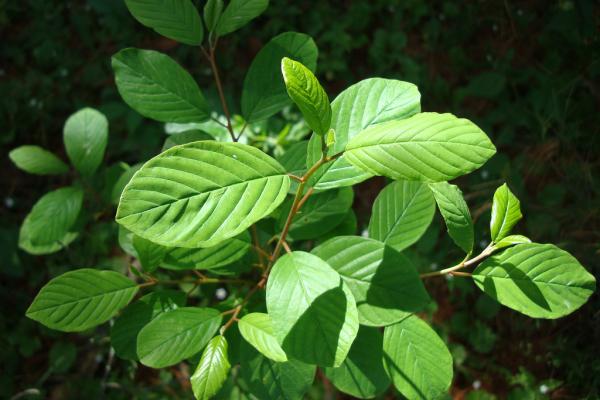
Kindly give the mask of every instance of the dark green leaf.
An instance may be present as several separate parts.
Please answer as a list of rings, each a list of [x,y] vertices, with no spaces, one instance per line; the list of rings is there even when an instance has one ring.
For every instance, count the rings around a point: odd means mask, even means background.
[[[268,6],[270,0],[231,0],[225,9],[218,22],[216,29],[217,35],[222,36],[235,31],[239,29],[264,12]]]
[[[162,262],[166,254],[169,250],[169,248],[160,245],[152,242],[139,236],[134,235],[132,242],[134,248],[136,252],[141,265],[146,272],[153,272]]]
[[[112,65],[118,90],[125,102],[143,116],[164,122],[175,122],[179,123],[200,122],[210,118],[208,105],[197,84],[188,72],[167,55],[155,51],[131,48],[122,50],[112,57]]]
[[[223,0],[208,0],[205,5],[204,10],[204,19],[206,26],[207,30],[210,32],[214,31],[218,23],[220,18],[223,11],[224,5]]]
[[[452,185],[446,182],[441,182],[429,185],[432,190],[439,209],[444,219],[449,234],[456,244],[468,254],[472,253],[474,242],[474,232],[473,223],[468,206],[464,199],[461,191],[456,185]]]

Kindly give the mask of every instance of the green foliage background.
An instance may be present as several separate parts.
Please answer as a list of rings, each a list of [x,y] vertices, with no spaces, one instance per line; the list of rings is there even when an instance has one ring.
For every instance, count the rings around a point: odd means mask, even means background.
[[[519,230],[537,242],[553,242],[572,253],[598,277],[600,246],[600,114],[600,9],[594,0],[528,1],[344,1],[292,2],[273,0],[263,16],[237,33],[221,40],[218,57],[231,105],[239,95],[245,72],[260,47],[278,33],[291,29],[313,36],[320,50],[317,74],[332,97],[348,85],[373,75],[415,82],[423,95],[423,111],[445,110],[471,119],[491,136],[499,151],[480,171],[459,181],[475,218],[479,238],[487,227],[493,190],[506,180],[519,198],[526,217]],[[36,177],[18,171],[4,155],[20,144],[38,144],[65,158],[61,128],[69,114],[87,105],[105,112],[111,124],[105,164],[123,161],[134,164],[157,153],[164,140],[163,127],[138,115],[121,101],[114,85],[109,57],[127,45],[159,50],[172,55],[196,77],[215,110],[219,107],[209,67],[194,47],[180,46],[151,32],[133,20],[121,0],[21,1],[0,0],[0,94],[1,197],[0,262],[0,398],[22,393],[23,398],[158,398],[184,396],[177,369],[157,372],[112,358],[105,331],[99,330],[92,335],[65,336],[24,318],[25,309],[42,283],[73,266],[108,265],[126,262],[116,255],[116,226],[108,212],[66,251],[44,257],[34,257],[17,250],[18,226],[35,201],[44,193],[67,183],[70,177]],[[454,280],[426,282],[438,304],[431,310],[442,337],[448,340],[458,367],[452,394],[469,398],[485,398],[482,389],[501,398],[543,398],[539,387],[546,386],[558,398],[597,398],[600,394],[600,330],[598,293],[577,313],[557,321],[533,320],[497,306],[469,285]],[[415,250],[424,270],[456,254],[448,239],[438,240],[442,232],[431,228]],[[358,186],[354,205],[361,229],[366,227],[368,211],[384,180],[374,180]],[[300,118],[292,111],[263,129],[274,136],[289,122]],[[326,388],[319,387],[310,396],[321,399]]]

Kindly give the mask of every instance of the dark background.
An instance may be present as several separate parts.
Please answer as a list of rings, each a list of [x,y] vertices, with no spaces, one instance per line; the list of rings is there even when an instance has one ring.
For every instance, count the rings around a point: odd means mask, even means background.
[[[424,111],[448,111],[473,120],[485,130],[498,148],[498,154],[478,171],[458,181],[471,208],[481,240],[486,239],[490,202],[494,189],[505,180],[520,199],[525,217],[517,229],[537,242],[553,242],[573,254],[598,278],[600,249],[600,6],[593,0],[533,1],[289,1],[274,0],[265,14],[240,31],[221,39],[217,55],[230,105],[234,110],[246,69],[260,47],[279,32],[293,30],[310,34],[320,48],[318,75],[332,98],[347,86],[367,77],[378,76],[409,81],[419,85]],[[158,372],[110,358],[106,327],[85,335],[58,334],[26,319],[23,313],[43,283],[65,269],[92,265],[117,257],[115,225],[107,218],[100,220],[66,251],[38,258],[17,250],[18,226],[37,199],[46,191],[70,183],[70,177],[36,177],[17,170],[6,157],[9,150],[23,144],[40,144],[66,159],[62,141],[62,127],[66,117],[83,106],[93,106],[106,113],[111,125],[105,164],[123,161],[133,164],[158,153],[165,137],[162,125],[142,118],[123,103],[115,89],[109,57],[123,47],[153,48],[168,53],[186,67],[198,81],[216,110],[220,110],[210,70],[199,49],[174,43],[141,26],[128,13],[121,0],[35,1],[0,0],[0,147],[0,201],[0,398],[78,398],[185,398],[186,382],[176,368]],[[580,311],[557,321],[533,320],[497,306],[475,291],[473,284],[458,280],[430,280],[427,284],[438,303],[431,309],[437,330],[449,344],[455,359],[455,379],[451,394],[456,398],[552,398],[561,399],[600,398],[600,301],[597,293]],[[413,251],[424,267],[449,265],[456,255],[442,229],[432,229]],[[384,182],[376,180],[358,186],[355,207],[362,228],[368,221],[371,202]],[[311,397],[336,396],[319,383]]]

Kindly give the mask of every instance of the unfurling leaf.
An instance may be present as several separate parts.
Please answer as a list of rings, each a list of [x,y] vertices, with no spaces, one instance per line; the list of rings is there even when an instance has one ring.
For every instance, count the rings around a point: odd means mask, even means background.
[[[494,195],[493,200],[490,227],[492,241],[495,242],[499,241],[506,237],[511,231],[515,224],[523,217],[520,208],[520,203],[518,199],[510,190],[506,184],[504,184],[497,189]]]
[[[209,342],[204,351],[196,370],[190,379],[195,397],[199,400],[208,400],[217,393],[227,378],[228,373],[231,367],[228,357],[228,344],[225,337],[220,335],[215,337]]]

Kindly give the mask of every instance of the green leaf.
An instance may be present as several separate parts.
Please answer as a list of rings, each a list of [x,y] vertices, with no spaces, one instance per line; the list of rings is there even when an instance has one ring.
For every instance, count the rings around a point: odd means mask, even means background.
[[[596,281],[574,257],[567,252],[551,244],[530,243],[517,245],[487,259],[477,267],[473,273],[473,279],[479,288],[505,306],[534,318],[555,319],[570,314],[586,302],[595,289]]]
[[[309,70],[314,71],[316,67],[318,51],[313,39],[309,35],[293,32],[286,32],[275,37],[263,47],[251,64],[244,81],[241,104],[242,114],[249,123],[265,119],[275,114],[291,103],[280,70],[281,58],[288,57],[294,59],[306,66]]]
[[[345,157],[350,163],[365,171],[375,175],[382,175],[395,179],[401,179],[434,182],[447,181],[468,173],[480,167],[495,153],[496,149],[484,132],[469,120],[456,118],[453,114],[421,113],[407,119],[390,121],[367,128],[349,141],[346,148]]]
[[[508,236],[515,224],[523,217],[520,208],[520,202],[516,196],[512,193],[505,183],[496,190],[493,199],[490,227],[492,241],[496,242]]]
[[[331,126],[335,131],[335,144],[329,147],[328,153],[330,156],[344,151],[349,140],[368,127],[377,124],[387,121],[404,119],[420,112],[420,94],[417,87],[410,83],[397,80],[378,78],[370,78],[359,82],[351,86],[338,95],[331,105],[332,109],[332,121]],[[325,190],[337,187],[353,185],[371,177],[372,175],[352,165],[343,156],[330,163],[324,165],[310,181],[315,190]],[[317,136],[313,135],[309,149],[309,164],[313,165],[321,156],[321,143]]]
[[[372,398],[384,392],[389,386],[391,382],[383,366],[383,337],[378,329],[369,327],[361,326],[355,340],[345,361],[338,368],[326,368],[324,372],[328,379],[333,383],[335,387],[341,391],[357,398],[365,399]]]
[[[186,297],[184,292],[172,290],[158,291],[152,292],[142,297],[137,301],[127,306],[115,321],[110,333],[111,343],[117,355],[123,359],[138,360],[137,351],[137,337],[141,329],[159,315],[185,305]]]
[[[168,38],[190,45],[201,45],[203,38],[203,31],[202,22],[199,14],[193,3],[189,0],[124,0],[133,17],[143,25],[152,29],[158,33]]]
[[[53,279],[42,288],[26,312],[26,316],[41,323],[50,328],[66,332],[83,331],[107,321],[112,317],[123,307],[129,303],[139,289],[136,284],[119,273],[112,271],[102,271],[85,268],[68,272]]]
[[[196,370],[190,379],[193,391],[196,399],[201,400],[209,399],[217,393],[226,380],[231,366],[228,359],[228,344],[225,337],[220,335],[213,338],[208,344],[202,355]]]
[[[182,307],[162,314],[158,316],[142,328],[137,337],[137,348],[138,356],[142,364],[155,368],[161,368],[173,365],[197,353],[204,348],[220,326],[222,319],[221,314],[217,310],[210,308]]]
[[[300,63],[285,57],[281,60],[281,68],[286,88],[289,96],[299,108],[310,128],[319,135],[323,136],[329,130],[331,123],[331,108],[327,94],[315,76],[310,70]]]
[[[294,360],[290,360],[286,362],[276,362],[263,356],[247,343],[242,343],[241,351],[242,357],[240,372],[247,383],[249,391],[255,396],[260,399],[302,400],[305,394],[310,388],[314,380],[316,369],[314,365],[307,364]]]
[[[231,0],[219,20],[216,28],[216,32],[219,36],[223,36],[239,29],[264,12],[268,6],[270,0]]]
[[[410,313],[422,310],[430,301],[429,297],[416,270],[412,265],[408,258],[382,243],[376,240],[355,236],[341,236],[329,240],[315,248],[312,252],[339,273],[355,298],[358,310],[359,320],[362,325],[375,326],[386,326],[399,321]]]
[[[67,165],[54,154],[38,146],[30,145],[25,145],[14,149],[9,153],[9,157],[14,164],[20,169],[31,174],[42,175],[55,175],[67,173],[69,169]]]
[[[386,186],[379,194],[375,200],[368,228],[369,237],[383,242],[397,250],[401,251],[418,241],[431,223],[435,212],[435,202],[432,192],[426,184],[413,181],[397,181]]]
[[[260,150],[250,146],[237,143],[220,143],[212,141],[202,141],[174,147],[148,161],[135,175],[122,194],[117,213],[117,222],[140,236],[167,247],[209,247],[241,233],[254,223],[273,212],[285,198],[290,180],[282,166]]]
[[[509,235],[500,240],[494,244],[492,248],[493,250],[497,250],[508,247],[518,244],[531,243],[530,239],[524,236],[520,235]]]
[[[119,201],[122,193],[125,187],[129,182],[135,173],[141,168],[142,164],[136,164],[130,167],[129,167],[123,172],[114,185],[112,189],[111,196],[111,203],[116,205]]]
[[[306,171],[306,158],[308,143],[307,139],[293,144],[284,154],[277,158],[277,159],[286,170],[289,173],[299,177],[303,175]],[[290,193],[295,193],[299,184],[296,180],[292,180],[290,186]]]
[[[352,188],[341,188],[341,189],[318,194],[309,197],[295,217],[289,229],[289,233],[292,238],[296,240],[311,239],[326,233],[334,228],[342,222],[353,203],[354,195]],[[279,227],[283,228],[294,199],[289,198],[282,207],[281,217],[279,220]]]
[[[164,151],[172,147],[197,141],[206,140],[214,140],[214,138],[209,134],[199,130],[190,130],[170,135],[168,136],[164,143],[161,151],[165,152]]]
[[[241,334],[244,339],[265,356],[277,362],[283,362],[287,361],[287,357],[285,353],[281,348],[274,335],[271,321],[268,315],[263,313],[250,313],[239,320],[238,325]]]
[[[107,143],[108,133],[108,122],[105,116],[97,110],[89,108],[84,108],[69,117],[65,124],[63,132],[63,137],[67,154],[75,168],[84,176],[89,176],[93,174],[102,162]]]
[[[210,32],[214,31],[218,23],[223,11],[224,5],[223,0],[208,0],[204,8],[204,19],[206,26],[207,30]]]
[[[197,84],[189,73],[167,55],[154,51],[129,48],[120,51],[112,57],[112,65],[118,90],[124,101],[131,107],[143,116],[164,122],[175,122],[180,123],[201,122],[210,118],[210,111],[207,103]]]
[[[83,200],[83,193],[80,189],[72,187],[65,187],[47,193],[38,200],[24,220],[20,230],[19,241],[20,247],[27,251],[32,250],[32,254],[47,254],[58,250],[74,239],[71,230],[76,221],[81,209]]]
[[[438,182],[440,183],[430,184],[431,191],[432,190],[439,209],[444,219],[449,234],[455,243],[468,254],[472,253],[474,242],[474,232],[473,223],[468,206],[464,199],[461,191],[456,185],[452,185],[446,182]]]
[[[383,344],[384,356],[384,365],[390,376],[395,387],[405,396],[409,399],[416,399],[425,400],[436,399],[448,391],[453,375],[452,356],[444,343],[429,325],[413,314],[399,323],[385,328]]]
[[[219,268],[230,264],[240,259],[246,254],[250,247],[250,234],[246,231],[240,235],[222,242],[214,246],[207,248],[190,249],[186,248],[174,248],[167,253],[163,261],[162,267],[169,269],[180,270],[200,269],[215,270]]]
[[[152,242],[139,236],[134,235],[132,242],[134,248],[138,256],[138,258],[143,268],[147,272],[153,272],[159,267],[169,249],[169,248],[160,245]]]
[[[288,356],[303,362],[325,366],[338,366],[343,362],[358,331],[358,315],[354,298],[344,284],[337,272],[321,259],[309,253],[298,251],[282,256],[274,265],[267,284],[266,304],[277,339]]]

